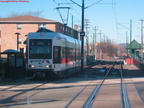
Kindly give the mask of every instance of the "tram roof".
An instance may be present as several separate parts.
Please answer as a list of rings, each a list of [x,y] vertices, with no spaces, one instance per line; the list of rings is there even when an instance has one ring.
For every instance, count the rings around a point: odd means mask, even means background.
[[[54,31],[47,29],[43,27],[38,30],[36,31],[39,32],[54,32]]]
[[[35,37],[37,35],[32,35],[36,33],[38,34],[45,35],[46,34],[50,34],[49,37],[49,38],[60,37],[62,37],[67,39],[71,39],[78,40],[76,39],[71,37],[58,32],[55,32],[45,28],[41,28],[35,32],[31,32],[29,33],[30,37],[33,36]],[[52,36],[53,37],[51,37],[51,36]]]
[[[57,39],[60,39],[60,38],[66,39],[66,40],[69,40],[69,41],[76,41],[77,40],[78,41],[81,41],[66,35],[65,35],[61,33],[55,32],[45,28],[41,28],[39,30],[37,30],[37,32],[31,32],[28,34],[28,37],[29,39],[34,39],[34,38],[37,38],[38,39],[54,38],[57,37]],[[26,41],[23,43],[26,44]],[[44,35],[46,35],[46,37]],[[41,35],[41,36],[40,35]],[[40,37],[39,37],[40,36]]]
[[[56,38],[58,39],[63,38],[63,39],[72,40],[78,40],[76,39],[71,37],[63,34],[62,33],[54,32],[31,32],[28,34],[28,38],[31,39],[37,38],[40,39],[53,38],[57,37]]]

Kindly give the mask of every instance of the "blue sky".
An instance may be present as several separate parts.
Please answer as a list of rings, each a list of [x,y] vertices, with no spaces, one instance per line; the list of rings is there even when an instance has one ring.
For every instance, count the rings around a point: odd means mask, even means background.
[[[101,0],[85,0],[85,7],[89,6],[85,11],[85,19],[89,19],[89,33],[90,35],[94,33],[94,27],[96,26],[98,30],[97,31],[97,39],[98,43],[100,39],[99,35],[100,31],[102,32],[102,41],[104,38],[103,36],[109,37],[108,38],[117,43],[121,43],[126,42],[126,31],[128,32],[128,36],[129,36],[130,20],[132,20],[132,39],[136,39],[139,43],[141,41],[140,38],[140,19],[144,19],[144,12],[143,14],[144,6],[144,0],[102,0],[99,3],[92,6],[89,5],[93,4],[94,3]],[[72,27],[71,26],[72,22],[72,14],[74,18],[73,23],[76,24],[81,25],[81,7],[78,6],[74,4],[62,4],[63,3],[71,3],[70,0],[26,0],[30,2],[29,3],[19,2],[16,3],[12,2],[6,3],[0,2],[0,8],[1,12],[0,13],[0,17],[6,17],[11,13],[15,12],[17,13],[21,13],[31,11],[43,11],[41,17],[48,19],[54,20],[58,21],[62,23],[62,21],[58,12],[55,8],[58,7],[68,7],[72,8],[70,10],[68,26]],[[82,4],[82,0],[72,0],[74,1],[80,5]],[[7,1],[5,0],[0,0],[3,1]],[[61,3],[59,6],[58,3]],[[17,1],[19,0],[14,0]]]

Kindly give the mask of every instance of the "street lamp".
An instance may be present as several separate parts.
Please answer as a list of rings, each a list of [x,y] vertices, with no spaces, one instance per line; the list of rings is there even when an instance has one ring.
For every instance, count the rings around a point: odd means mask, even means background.
[[[17,52],[19,48],[19,37],[20,33],[15,33],[17,36]]]

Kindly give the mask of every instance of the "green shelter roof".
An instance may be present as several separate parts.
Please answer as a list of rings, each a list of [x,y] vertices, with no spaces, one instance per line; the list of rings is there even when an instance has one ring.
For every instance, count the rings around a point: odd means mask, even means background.
[[[130,49],[130,47],[133,49],[142,49],[142,46],[135,40],[134,40],[129,44],[127,45],[126,49]]]

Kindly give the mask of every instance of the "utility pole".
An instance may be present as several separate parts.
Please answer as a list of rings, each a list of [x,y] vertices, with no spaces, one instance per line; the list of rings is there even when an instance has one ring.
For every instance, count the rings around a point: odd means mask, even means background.
[[[94,30],[94,38],[95,36],[94,41],[96,45],[96,33],[97,29],[95,25]]]
[[[93,38],[92,49],[93,56],[94,54],[95,56],[95,34],[94,33],[92,34]]]
[[[103,59],[102,48],[101,49],[100,47],[99,52],[100,59]],[[99,35],[100,33],[100,45],[101,43],[101,36],[102,34],[101,29]]]
[[[89,58],[89,37],[88,36],[89,32],[88,34],[89,23],[89,19],[85,19],[85,23],[84,21],[85,25],[86,34],[85,32],[86,38],[87,50],[87,58]]]
[[[86,33],[86,36],[88,36],[88,32],[89,24],[89,22],[90,24],[89,19],[85,19],[85,23],[84,21],[85,25]]]
[[[94,50],[95,60],[97,58],[96,55],[97,57],[97,52],[96,43],[97,39],[96,41],[96,33],[97,29],[95,25],[94,32]]]
[[[99,34],[100,34],[100,44],[101,42],[101,33],[102,35],[101,30]]]

